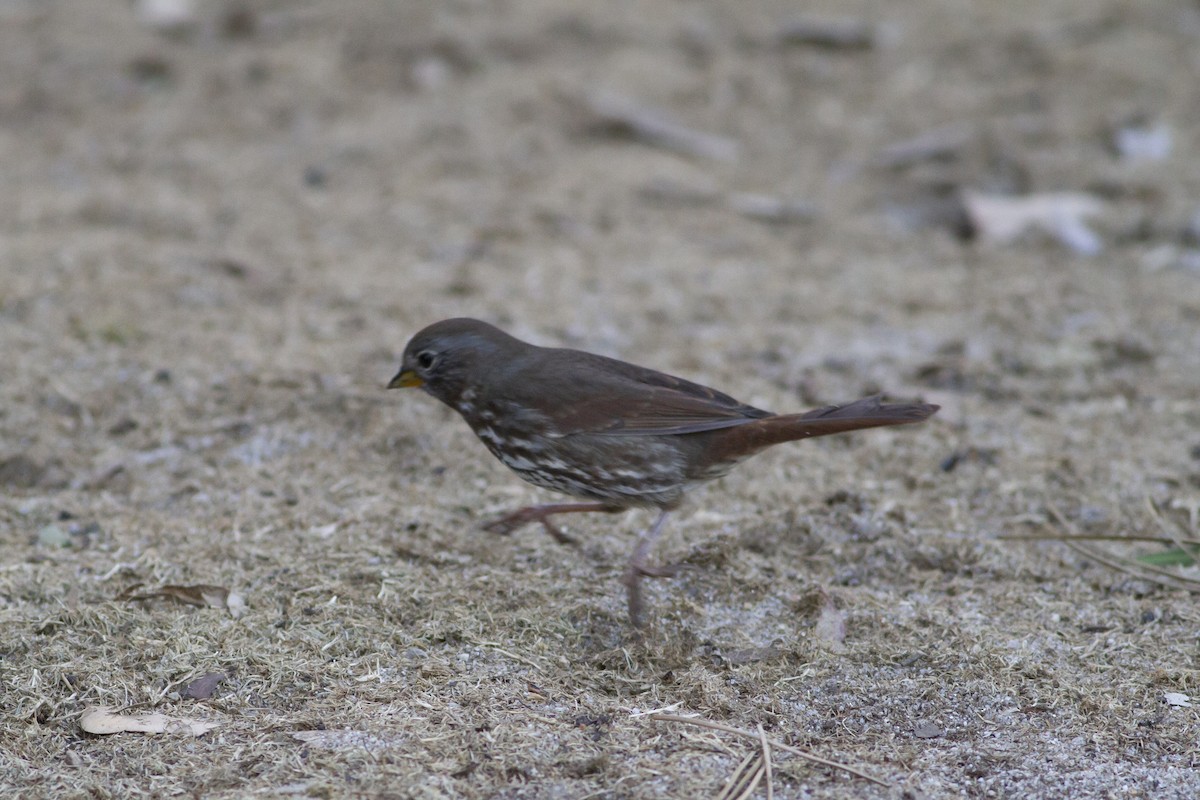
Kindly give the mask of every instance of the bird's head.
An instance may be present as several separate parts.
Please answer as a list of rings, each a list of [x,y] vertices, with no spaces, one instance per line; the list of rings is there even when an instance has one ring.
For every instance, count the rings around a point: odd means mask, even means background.
[[[452,407],[465,390],[477,382],[494,365],[500,362],[515,349],[526,345],[487,323],[470,318],[453,318],[434,323],[414,335],[405,348],[400,370],[387,385],[387,389],[418,387]]]

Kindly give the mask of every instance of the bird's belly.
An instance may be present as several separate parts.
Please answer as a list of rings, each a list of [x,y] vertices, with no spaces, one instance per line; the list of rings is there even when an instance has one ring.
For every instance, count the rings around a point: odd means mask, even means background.
[[[605,436],[578,434],[562,437],[541,436],[529,438],[511,436],[487,426],[481,426],[474,432],[499,460],[531,484],[574,496],[609,501],[619,505],[672,506],[680,500],[686,482],[684,461],[677,448],[652,436]]]

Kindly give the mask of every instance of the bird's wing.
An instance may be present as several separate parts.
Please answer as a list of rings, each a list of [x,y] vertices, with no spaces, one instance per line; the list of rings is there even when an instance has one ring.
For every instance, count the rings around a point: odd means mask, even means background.
[[[546,409],[560,436],[584,433],[603,435],[661,435],[693,433],[731,427],[773,415],[769,412],[741,403],[730,396],[707,387],[653,370],[591,354],[583,362],[578,359],[581,354],[572,352],[572,363],[580,368],[571,371],[574,378],[558,398],[543,397],[542,407]]]

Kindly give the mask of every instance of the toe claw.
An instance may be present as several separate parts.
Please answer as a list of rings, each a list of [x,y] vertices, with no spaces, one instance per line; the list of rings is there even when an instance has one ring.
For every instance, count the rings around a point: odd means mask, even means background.
[[[680,563],[656,566],[642,565],[636,565],[635,568],[639,575],[654,578],[668,578],[673,577],[683,570],[684,565]]]
[[[492,534],[499,535],[509,535],[518,527],[507,517],[500,518],[488,521],[480,525],[480,529]]]
[[[580,543],[574,538],[565,533],[547,520],[542,520],[543,527],[551,537],[561,544],[578,547]]]

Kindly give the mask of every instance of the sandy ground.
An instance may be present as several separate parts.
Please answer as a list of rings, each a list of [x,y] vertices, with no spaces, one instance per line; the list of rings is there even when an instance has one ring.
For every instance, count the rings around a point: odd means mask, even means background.
[[[773,751],[774,797],[1200,797],[1200,608],[1185,586],[1102,566],[1058,542],[1011,541],[1017,535],[1200,536],[1200,80],[1200,8],[1193,2],[797,3],[320,0],[204,3],[182,31],[157,31],[132,3],[6,0],[0,21],[0,794],[33,797],[717,797],[759,742],[648,716],[661,708],[757,733],[859,767],[890,789]],[[535,342],[583,347],[683,375],[781,412],[882,392],[944,405],[931,423],[776,448],[693,497],[675,518],[658,556],[688,569],[650,589],[654,622],[641,637],[628,628],[619,574],[648,512],[570,521],[579,551],[530,529],[502,539],[478,531],[481,520],[542,495],[496,464],[458,418],[425,395],[383,391],[409,335],[429,322],[458,314],[485,318]],[[1036,234],[1008,244],[961,236],[961,191],[1006,195],[1086,191],[1099,205],[1089,242]],[[83,732],[80,718],[90,705],[217,723],[204,735]],[[866,38],[834,46],[780,37],[801,10],[819,17],[864,12]],[[615,97],[713,138],[662,141],[596,112]],[[1170,135],[1168,149],[1139,160],[1114,151],[1114,132],[1128,127]],[[246,605],[235,618],[215,589],[199,605],[131,597],[196,584],[234,591]],[[1117,556],[1164,550],[1151,541],[1102,545]],[[940,147],[896,148],[930,132]]]

